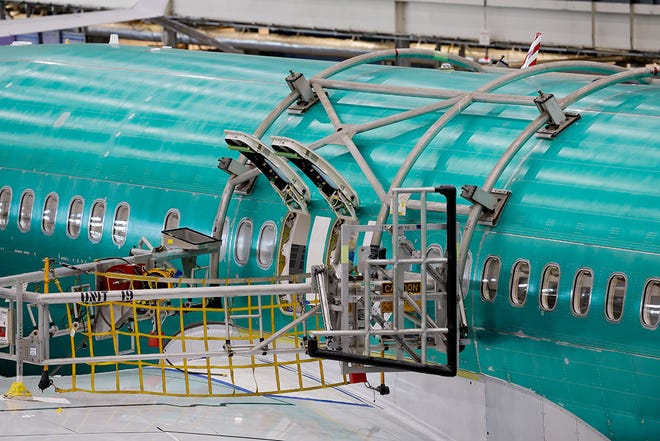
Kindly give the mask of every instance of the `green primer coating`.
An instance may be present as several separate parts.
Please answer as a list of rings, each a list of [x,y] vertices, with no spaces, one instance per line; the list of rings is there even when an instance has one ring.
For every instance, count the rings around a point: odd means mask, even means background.
[[[563,406],[610,438],[628,440],[657,439],[660,433],[660,352],[657,329],[645,329],[640,320],[641,295],[647,280],[660,277],[660,85],[619,84],[596,92],[569,106],[582,117],[553,140],[530,138],[494,186],[512,193],[497,227],[479,227],[470,247],[472,258],[466,302],[472,342],[460,355],[460,368],[514,382]],[[157,244],[165,213],[173,207],[181,212],[181,224],[209,234],[228,175],[217,169],[217,159],[223,156],[239,157],[224,144],[223,130],[254,131],[272,108],[290,92],[284,80],[291,69],[309,78],[329,67],[327,62],[101,45],[0,47],[0,187],[12,187],[9,225],[0,231],[0,275],[37,270],[44,256],[54,256],[66,263],[85,262],[101,256],[123,256],[144,236]],[[538,114],[536,107],[475,103],[449,122],[423,151],[403,186],[482,185],[503,152]],[[354,136],[355,143],[385,190],[411,148],[443,112],[435,112]],[[473,91],[502,75],[495,72],[470,73],[364,64],[337,74],[333,79],[413,87],[417,86]],[[105,198],[107,212],[104,228],[108,233],[115,208],[122,201],[130,204],[129,232],[124,246],[115,245],[106,233],[100,243],[89,242],[85,223],[77,240],[66,235],[66,207],[75,195],[84,197],[84,220],[96,198]],[[359,124],[434,102],[430,99],[332,90],[329,96],[343,124]],[[253,218],[256,229],[269,219],[280,227],[287,212],[268,183],[260,177],[251,196],[234,196],[227,215],[232,231],[243,217]],[[359,221],[374,220],[382,204],[345,147],[331,144],[315,150],[341,173],[360,196]],[[319,103],[302,115],[281,114],[265,135],[287,136],[307,145],[336,132]],[[502,86],[496,92],[536,97],[538,89],[560,98],[591,83],[593,76],[560,74],[529,76]],[[593,293],[586,318],[571,313],[572,276],[582,267],[594,270]],[[612,274],[624,274],[628,283],[621,321],[612,324],[605,317],[605,293]],[[540,311],[539,288],[543,268],[552,262],[561,268],[558,300],[554,311]],[[509,298],[509,275],[518,258],[530,261],[529,293],[523,306],[513,306]],[[486,257],[499,256],[502,262],[497,295],[492,302],[482,301],[479,289]],[[220,276],[273,275],[277,269],[234,264],[232,241],[220,262]],[[35,214],[28,232],[19,232],[16,220],[21,191],[29,188],[35,192]],[[38,219],[47,194],[54,190],[60,199],[54,234],[44,235]],[[315,192],[309,207],[312,214],[333,217],[325,202]]]

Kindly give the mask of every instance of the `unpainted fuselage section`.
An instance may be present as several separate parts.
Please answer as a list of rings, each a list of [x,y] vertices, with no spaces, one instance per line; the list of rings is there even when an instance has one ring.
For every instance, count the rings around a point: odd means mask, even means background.
[[[61,264],[75,265],[101,258],[129,256],[133,247],[161,246],[162,230],[184,226],[222,240],[216,269],[210,256],[198,256],[192,277],[259,277],[308,271],[312,264],[328,264],[336,246],[337,216],[314,188],[306,212],[293,215],[262,175],[246,194],[234,193],[221,220],[217,217],[229,175],[217,168],[219,157],[239,158],[224,143],[225,129],[251,133],[288,92],[284,78],[292,68],[310,77],[328,66],[319,62],[108,47],[56,48],[46,51],[41,48],[3,49],[4,66],[0,94],[7,124],[1,132],[0,188],[9,196],[3,203],[8,216],[0,232],[0,276],[39,270],[46,256]],[[660,175],[656,166],[660,145],[651,127],[658,118],[660,89],[657,85],[614,85],[573,104],[582,118],[552,140],[532,137],[523,146],[494,186],[512,193],[495,226],[479,225],[471,238],[462,279],[470,340],[459,356],[459,368],[521,386],[566,409],[608,437],[616,439],[650,439],[660,428],[658,391],[660,359],[657,330],[660,248]],[[447,124],[417,159],[400,186],[482,184],[504,151],[539,113],[536,107],[477,102]],[[360,197],[357,222],[377,221],[383,202],[381,198],[421,135],[443,114],[440,110],[357,134],[353,139],[359,155],[336,139],[315,150],[339,171]],[[473,90],[501,76],[493,72],[461,73],[366,65],[348,71],[339,78],[412,87],[417,84],[452,90]],[[433,103],[426,96],[395,97],[334,90],[327,94],[345,128]],[[309,146],[338,132],[319,102],[300,115],[283,113],[261,136],[265,143],[274,135],[289,137]],[[561,97],[590,84],[593,77],[559,74],[527,78],[502,86],[501,93],[533,96],[540,89]],[[432,233],[427,244],[441,254],[448,246],[442,234]],[[409,207],[403,218],[415,223],[418,211]],[[445,213],[433,210],[430,221],[444,222]],[[33,202],[29,214],[22,203],[31,190]],[[374,176],[369,182],[359,161],[364,161]],[[73,202],[82,201],[80,213],[72,219]],[[469,217],[459,213],[459,226],[464,227]],[[368,237],[356,239],[369,246]],[[47,204],[55,194],[58,202]]]

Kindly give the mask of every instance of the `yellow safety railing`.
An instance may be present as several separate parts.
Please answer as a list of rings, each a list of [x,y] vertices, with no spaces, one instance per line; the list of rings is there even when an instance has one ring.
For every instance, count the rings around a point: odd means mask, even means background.
[[[218,281],[172,278],[171,273],[164,270],[153,275],[106,273],[95,273],[97,278],[120,281],[132,291],[152,287],[182,288],[181,296],[124,301],[90,301],[63,304],[69,334],[57,338],[59,354],[65,352],[62,345],[67,341],[70,363],[70,374],[51,379],[59,392],[130,393],[196,397],[218,397],[275,394],[312,390],[346,384],[348,377],[338,373],[327,379],[323,360],[311,358],[304,353],[304,339],[309,330],[323,327],[318,314],[312,314],[317,302],[304,300],[305,294],[298,297],[301,301],[291,304],[282,304],[278,294],[260,296],[187,298],[184,286],[219,285]],[[248,285],[255,280],[224,280],[226,286],[237,282]],[[54,279],[44,276],[44,292]],[[294,312],[292,316],[281,313],[283,307]],[[264,288],[264,280],[259,279],[257,287]],[[59,295],[51,292],[47,298]]]

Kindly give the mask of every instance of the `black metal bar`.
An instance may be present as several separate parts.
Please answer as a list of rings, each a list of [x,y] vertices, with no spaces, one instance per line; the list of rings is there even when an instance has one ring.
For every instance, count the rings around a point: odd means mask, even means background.
[[[390,359],[368,356],[352,354],[340,351],[336,351],[318,348],[318,340],[314,338],[308,340],[308,354],[313,357],[328,359],[366,365],[382,367],[395,369],[451,377],[456,376],[456,369],[449,366],[441,365],[433,365],[415,362],[402,361]]]
[[[446,247],[448,264],[447,279],[447,326],[448,330],[447,339],[447,368],[451,374],[447,376],[455,376],[458,368],[458,338],[457,315],[457,254],[456,249],[457,245],[456,238],[456,198],[457,192],[455,187],[447,185],[435,187],[435,191],[442,194],[446,199],[447,213],[447,242]]]

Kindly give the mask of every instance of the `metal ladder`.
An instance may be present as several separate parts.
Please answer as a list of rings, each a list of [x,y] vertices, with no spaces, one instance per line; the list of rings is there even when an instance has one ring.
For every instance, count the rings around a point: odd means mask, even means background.
[[[397,188],[391,192],[392,223],[377,225],[343,225],[341,232],[341,260],[338,283],[334,282],[330,269],[315,269],[314,274],[318,288],[325,329],[310,332],[312,337],[307,344],[310,356],[342,361],[348,371],[366,371],[371,367],[421,372],[445,376],[456,376],[458,362],[458,303],[456,257],[456,189],[450,185],[441,187]],[[401,194],[419,194],[421,207],[419,223],[400,223],[397,207]],[[386,258],[384,247],[358,247],[353,244],[356,234],[376,231],[390,232],[392,237],[391,258]],[[447,200],[446,223],[427,223],[427,195],[431,193],[441,193]],[[431,257],[426,254],[428,231],[446,230],[446,255],[442,257]],[[406,238],[406,234],[418,234],[417,241],[419,247]]]

